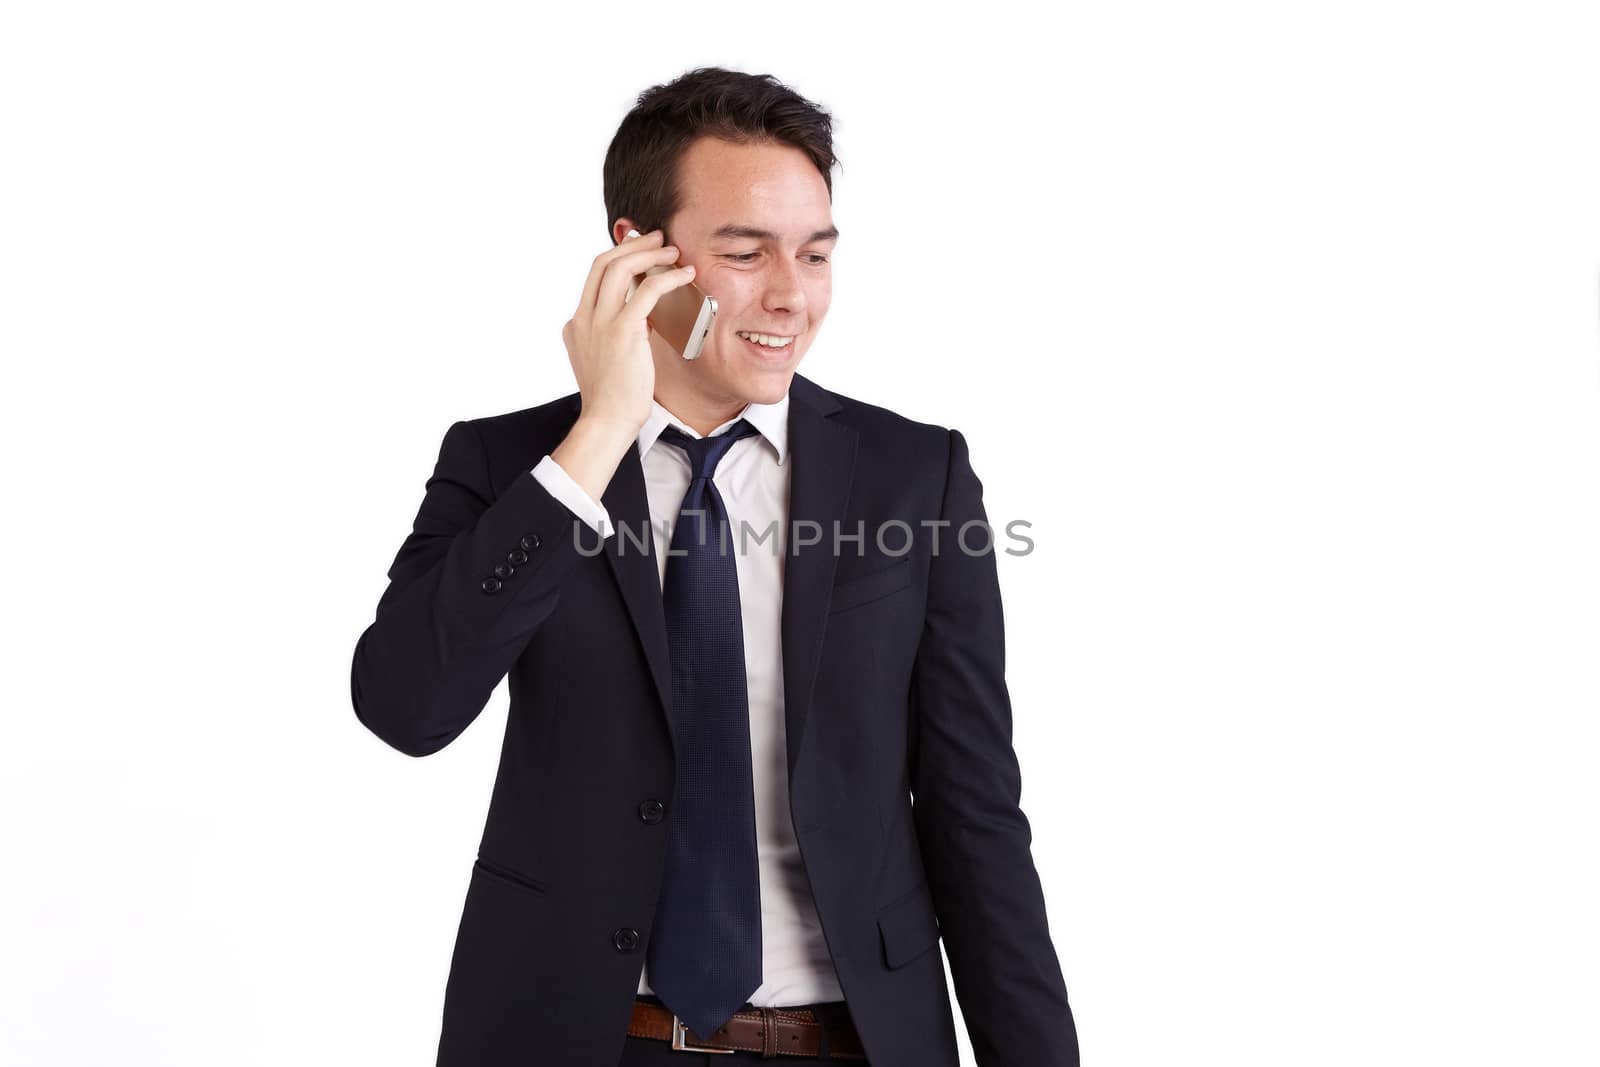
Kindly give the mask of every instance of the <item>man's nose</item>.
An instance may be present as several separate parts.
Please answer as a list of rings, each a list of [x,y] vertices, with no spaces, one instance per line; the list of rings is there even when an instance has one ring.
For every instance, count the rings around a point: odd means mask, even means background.
[[[766,307],[770,310],[804,311],[805,307],[805,295],[797,265],[791,262],[786,264],[781,262],[773,268],[766,277]]]

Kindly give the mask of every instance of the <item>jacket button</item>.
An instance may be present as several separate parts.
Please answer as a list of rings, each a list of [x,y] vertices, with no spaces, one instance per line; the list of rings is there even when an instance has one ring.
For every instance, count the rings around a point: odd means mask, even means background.
[[[515,572],[515,568],[507,564],[502,563],[495,566],[494,571],[495,576],[502,579],[511,577]]]
[[[640,818],[647,823],[653,824],[661,822],[664,814],[664,805],[659,801],[652,798],[641,803],[638,809]]]
[[[520,549],[514,549],[509,553],[507,558],[510,563],[516,565],[521,565],[527,562],[528,558],[528,554]]]
[[[499,591],[502,587],[502,583],[500,579],[495,577],[490,577],[483,580],[480,586],[483,593],[488,594],[493,594]]]
[[[541,540],[537,533],[530,533],[523,536],[520,540],[520,547],[526,550],[531,550],[540,546]]]
[[[639,935],[637,931],[631,928],[620,928],[613,932],[613,943],[618,952],[632,952],[639,946]]]

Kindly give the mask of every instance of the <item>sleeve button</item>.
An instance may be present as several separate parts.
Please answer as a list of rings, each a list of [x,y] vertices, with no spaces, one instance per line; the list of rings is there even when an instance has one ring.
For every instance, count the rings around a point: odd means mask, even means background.
[[[530,550],[538,548],[541,543],[541,539],[537,533],[530,533],[523,536],[520,541],[521,548],[525,550]]]
[[[508,578],[515,573],[515,568],[507,564],[503,563],[495,566],[494,571],[494,575],[498,578],[503,579]]]
[[[502,583],[500,579],[495,577],[490,577],[483,580],[480,586],[483,593],[488,594],[493,594],[499,591],[502,587]]]
[[[508,555],[507,560],[514,565],[521,565],[527,562],[528,558],[528,554],[520,549],[513,549]]]

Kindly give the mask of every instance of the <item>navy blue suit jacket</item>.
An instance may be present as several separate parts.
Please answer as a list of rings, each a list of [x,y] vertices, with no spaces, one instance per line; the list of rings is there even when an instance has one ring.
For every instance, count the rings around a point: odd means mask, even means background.
[[[995,558],[980,527],[969,528],[963,551],[955,536],[969,520],[988,520],[962,434],[826,391],[797,373],[790,385],[791,523],[803,524],[786,562],[781,625],[791,814],[819,918],[851,1014],[874,1067],[957,1067],[958,1055],[940,939],[980,1067],[1077,1067],[1077,1035],[1032,855],[1004,675],[1003,615]],[[358,719],[393,748],[417,757],[439,751],[473,722],[502,678],[508,678],[510,708],[496,782],[466,896],[444,999],[440,1067],[614,1067],[620,1059],[661,882],[674,777],[668,648],[640,457],[629,448],[602,499],[619,531],[600,548],[599,539],[528,472],[564,438],[580,411],[577,393],[537,407],[451,425],[413,526],[388,572],[389,584],[354,651],[351,694]],[[834,552],[833,530],[866,535]]]

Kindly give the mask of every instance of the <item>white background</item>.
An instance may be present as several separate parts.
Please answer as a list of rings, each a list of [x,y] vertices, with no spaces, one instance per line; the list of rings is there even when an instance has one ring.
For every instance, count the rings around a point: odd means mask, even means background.
[[[1000,560],[1023,800],[1087,1065],[1595,1064],[1600,1057],[1596,746],[1600,690],[1600,70],[1588,5],[1457,3],[984,5],[878,11],[864,4],[603,5],[597,9],[319,2],[6,5],[0,24],[0,298],[5,587],[0,808],[0,1061],[20,1065],[431,1065],[450,950],[496,766],[505,690],[453,746],[423,761],[399,755],[360,727],[349,704],[349,663],[451,422],[531,406],[574,388],[559,332],[608,233],[599,180],[605,146],[638,91],[703,63],[774,74],[836,115],[838,244],[832,312],[800,370],[829,388],[964,431],[992,521],[1030,520],[1036,551]]]

